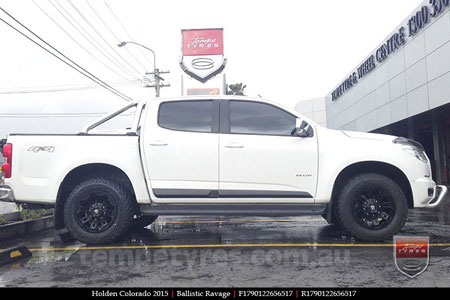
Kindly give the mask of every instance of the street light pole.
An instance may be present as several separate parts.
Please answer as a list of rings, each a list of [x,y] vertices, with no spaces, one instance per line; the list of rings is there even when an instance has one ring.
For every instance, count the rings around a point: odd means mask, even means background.
[[[153,66],[154,70],[153,75],[154,73],[155,81],[155,95],[156,97],[160,97],[160,86],[161,88],[160,82],[161,78],[159,69],[156,68],[156,57],[155,52],[151,49],[141,44],[134,42],[130,41],[128,42],[122,42],[118,44],[118,47],[122,47],[128,44],[134,44],[144,48],[144,49],[148,50],[153,53],[154,61]]]

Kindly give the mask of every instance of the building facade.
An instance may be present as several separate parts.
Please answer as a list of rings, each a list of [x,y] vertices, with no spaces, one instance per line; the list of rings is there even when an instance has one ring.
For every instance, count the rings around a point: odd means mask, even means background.
[[[314,121],[318,124],[325,127],[327,126],[326,122],[325,97],[320,97],[322,98],[318,98],[303,100],[299,101],[296,105],[294,109],[306,117]]]
[[[445,0],[426,0],[413,12],[375,49],[326,96],[326,111],[327,127],[334,129],[380,133],[402,136],[414,139],[423,144],[431,161],[434,179],[441,184],[449,184],[450,144],[450,2]]]

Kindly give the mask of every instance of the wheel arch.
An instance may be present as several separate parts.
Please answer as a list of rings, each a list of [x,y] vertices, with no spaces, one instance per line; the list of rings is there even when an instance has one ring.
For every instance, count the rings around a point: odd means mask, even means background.
[[[332,211],[341,189],[343,188],[345,182],[349,179],[359,174],[368,173],[374,173],[386,176],[398,184],[404,193],[407,200],[408,208],[414,208],[413,194],[411,186],[407,177],[403,171],[394,165],[388,163],[376,161],[364,161],[360,162],[354,163],[346,167],[339,173],[334,182],[332,191],[330,204],[328,208],[326,218],[329,223],[334,223],[335,217]]]
[[[63,179],[58,189],[55,208],[55,230],[65,229],[64,216],[64,211],[65,201],[74,188],[82,182],[92,178],[98,177],[113,180],[121,184],[130,194],[136,202],[136,198],[131,180],[124,171],[117,167],[109,164],[99,163],[91,163],[89,164],[81,165],[71,170]]]

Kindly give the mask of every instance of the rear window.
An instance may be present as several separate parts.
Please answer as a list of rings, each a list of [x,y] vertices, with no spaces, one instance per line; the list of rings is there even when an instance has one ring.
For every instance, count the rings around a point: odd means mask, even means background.
[[[203,132],[209,133],[212,132],[212,123],[213,101],[174,101],[172,102],[165,102],[160,105],[158,117],[158,125],[163,128],[182,131]]]

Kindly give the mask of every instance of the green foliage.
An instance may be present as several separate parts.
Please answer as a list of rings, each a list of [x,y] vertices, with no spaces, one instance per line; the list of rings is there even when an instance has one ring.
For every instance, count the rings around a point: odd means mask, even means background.
[[[25,209],[20,212],[21,216],[24,221],[29,220],[34,220],[39,218],[43,216],[45,212],[45,209],[41,209],[33,210],[29,209]]]
[[[26,221],[29,220],[34,220],[39,218],[43,216],[44,215],[46,210],[44,209],[23,209],[22,205],[16,205],[17,209],[20,210],[20,213],[22,220]]]
[[[247,86],[242,83],[235,83],[237,84],[233,84],[227,85],[227,90],[226,94],[229,95],[240,95],[245,96],[244,91]]]
[[[8,224],[6,223],[8,222],[4,216],[0,214],[0,225]]]

